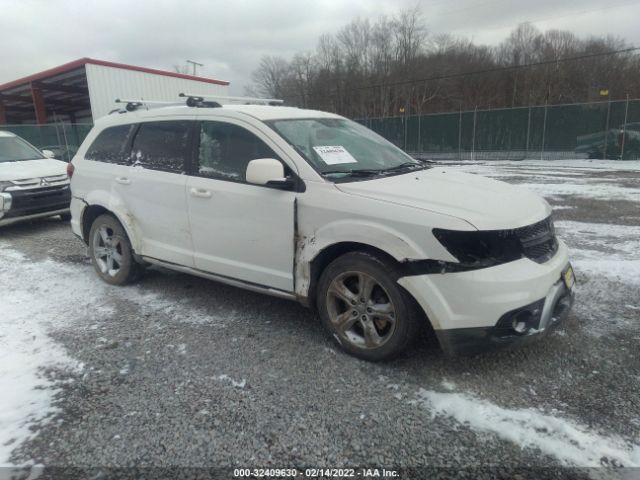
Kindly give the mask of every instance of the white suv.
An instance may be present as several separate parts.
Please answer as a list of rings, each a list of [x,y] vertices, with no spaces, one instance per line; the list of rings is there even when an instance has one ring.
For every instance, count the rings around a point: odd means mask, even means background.
[[[16,222],[44,217],[59,215],[66,221],[71,219],[69,207],[71,195],[67,173],[67,163],[53,159],[53,153],[47,150],[41,151],[15,134],[5,131],[0,131],[0,226],[8,225]]]
[[[556,238],[549,204],[523,188],[477,176],[455,172],[416,160],[365,127],[332,113],[285,107],[260,105],[222,105],[190,99],[190,105],[115,113],[98,121],[72,161],[72,230],[87,243],[97,274],[109,284],[123,284],[133,280],[145,265],[156,265],[315,306],[325,326],[345,351],[368,360],[385,360],[405,350],[423,324],[433,329],[446,353],[476,352],[490,347],[511,345],[542,336],[567,316],[573,302],[573,276],[565,244]]]

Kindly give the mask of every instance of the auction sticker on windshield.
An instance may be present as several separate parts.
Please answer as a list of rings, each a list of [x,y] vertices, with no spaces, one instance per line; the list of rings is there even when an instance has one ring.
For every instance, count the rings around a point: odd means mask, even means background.
[[[317,146],[313,148],[318,155],[326,164],[331,165],[351,163],[357,163],[357,161],[343,146]]]

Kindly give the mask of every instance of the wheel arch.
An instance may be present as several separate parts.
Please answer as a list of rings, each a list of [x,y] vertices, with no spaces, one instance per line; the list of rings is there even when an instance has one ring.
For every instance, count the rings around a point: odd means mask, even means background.
[[[317,312],[317,291],[323,271],[335,260],[348,253],[360,252],[369,254],[381,260],[386,264],[392,266],[401,272],[406,270],[406,264],[378,247],[365,243],[344,241],[329,245],[318,253],[310,263],[310,275],[308,295],[305,304]],[[417,334],[425,341],[433,342],[439,346],[439,340],[435,332],[433,323],[413,294],[402,285],[399,281],[395,281],[396,285],[406,294],[414,313],[418,326]]]
[[[323,272],[330,263],[344,254],[354,252],[362,252],[370,254],[399,266],[401,264],[395,258],[383,250],[372,245],[358,242],[349,242],[345,241],[332,244],[319,251],[309,264],[309,284],[307,296],[308,305],[314,307],[316,299],[316,290],[319,279]]]
[[[127,217],[125,215],[121,215],[117,212],[101,203],[93,203],[87,205],[83,210],[81,220],[82,237],[85,243],[89,244],[89,235],[92,225],[96,218],[103,214],[108,214],[113,216],[121,225],[125,231],[128,237],[134,252],[138,251],[137,237],[133,234],[134,230],[134,227],[131,222],[127,221]]]

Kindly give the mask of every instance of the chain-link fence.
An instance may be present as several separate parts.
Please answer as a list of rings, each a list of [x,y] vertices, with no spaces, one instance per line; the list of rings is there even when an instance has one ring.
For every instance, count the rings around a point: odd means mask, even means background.
[[[585,158],[640,159],[640,99],[629,100],[574,104],[539,106],[505,109],[465,111],[446,113],[363,119],[356,120],[375,131],[408,152],[443,159],[522,159]]]
[[[92,124],[85,124],[53,123],[55,124],[37,125],[0,125],[0,130],[9,131],[14,133],[40,149],[47,149],[53,151],[56,158],[66,161],[69,161],[73,156],[82,142],[93,126]]]
[[[476,159],[480,160],[503,159],[603,158],[612,159],[640,159],[640,99],[560,105],[536,106],[506,109],[463,111],[445,113],[362,119],[357,120],[408,152],[441,159]],[[0,129],[14,132],[37,147],[53,150],[57,158],[69,161],[92,127],[91,124],[54,123],[45,125],[2,125]]]

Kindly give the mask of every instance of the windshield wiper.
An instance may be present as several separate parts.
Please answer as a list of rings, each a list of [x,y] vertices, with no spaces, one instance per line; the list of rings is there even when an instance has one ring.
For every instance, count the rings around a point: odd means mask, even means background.
[[[399,165],[382,170],[383,174],[385,172],[392,172],[410,168],[424,168],[424,165],[422,163],[412,162],[404,162]]]
[[[370,176],[382,174],[383,170],[371,169],[354,169],[352,170],[344,170],[326,171],[322,172],[322,175],[331,175],[344,174],[350,176]]]

